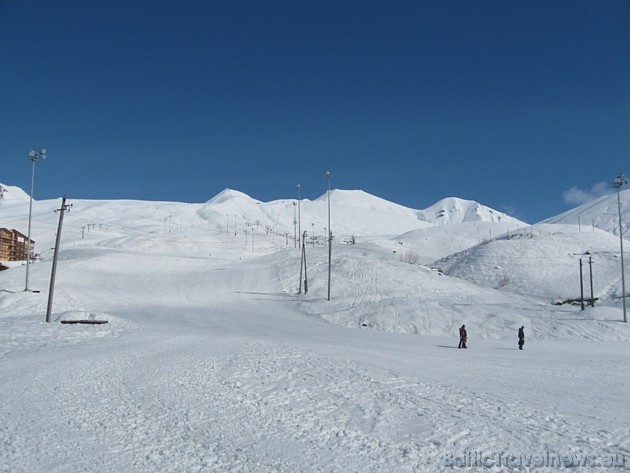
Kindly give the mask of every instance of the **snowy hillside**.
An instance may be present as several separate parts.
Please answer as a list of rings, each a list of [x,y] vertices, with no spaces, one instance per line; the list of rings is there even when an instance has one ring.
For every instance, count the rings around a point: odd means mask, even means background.
[[[446,199],[444,225],[423,222],[419,213],[356,190],[331,192],[333,231],[331,301],[326,300],[328,279],[327,198],[300,201],[302,231],[307,230],[307,275],[300,281],[302,254],[293,239],[297,207],[292,199],[262,202],[228,189],[204,204],[69,199],[74,206],[65,214],[51,323],[44,323],[60,199],[33,202],[33,238],[41,258],[30,267],[30,287],[38,292],[24,292],[25,266],[0,272],[0,471],[51,472],[310,472],[453,471],[447,460],[468,451],[525,456],[522,471],[532,471],[531,455],[592,455],[599,463],[607,456],[630,455],[627,360],[630,355],[630,327],[622,319],[616,237],[603,231],[567,225],[526,226],[520,222],[489,217],[477,206]],[[553,305],[555,299],[575,297],[579,255],[592,254],[597,304],[583,311],[576,305]],[[27,225],[28,197],[0,203],[0,226],[21,229]],[[468,327],[469,350],[457,350],[458,326]],[[516,349],[516,330],[525,325],[525,351]],[[60,324],[79,319],[106,320],[104,325]]]
[[[415,258],[419,264],[428,265],[439,259],[488,241],[501,235],[527,228],[525,224],[482,222],[455,223],[439,226],[434,226],[410,231],[387,240],[375,236],[372,240],[381,246],[386,247],[401,255],[401,259]]]
[[[542,224],[514,232],[437,261],[433,264],[448,275],[464,279],[479,285],[533,297],[550,302],[580,298],[580,260],[582,260],[585,297],[591,298],[589,280],[592,272],[594,297],[603,301],[621,300],[621,279],[619,259],[619,239],[613,235],[598,229],[586,228],[581,231],[578,226]]]
[[[19,187],[5,185],[0,183],[0,205],[4,202],[20,200],[24,201],[29,199],[29,195]]]
[[[360,191],[331,191],[331,220],[335,236],[333,270],[336,300],[325,304],[296,300],[295,311],[346,326],[365,326],[387,331],[448,336],[461,319],[473,320],[479,325],[478,336],[498,338],[510,336],[513,327],[526,321],[531,304],[550,315],[532,327],[533,337],[583,337],[586,331],[553,327],[567,310],[551,303],[579,297],[579,255],[590,253],[594,259],[596,308],[588,313],[597,320],[610,317],[609,310],[618,310],[621,291],[616,238],[608,233],[571,226],[545,225],[530,227],[510,218],[492,221],[499,214],[471,201],[447,198],[431,208],[448,209],[443,225],[435,226],[419,219],[418,212]],[[272,291],[294,296],[299,285],[300,253],[293,238],[297,233],[297,207],[291,199],[264,203],[229,188],[202,205],[161,202],[75,200],[65,218],[60,267],[77,285],[107,288],[110,280],[118,281],[115,291],[120,294],[136,280],[146,285],[145,292],[152,301],[169,300],[172,283],[166,275],[181,263],[184,274],[197,262],[211,274],[197,274],[203,281],[212,280],[212,264],[231,265],[246,260],[267,259],[269,267],[276,267]],[[327,281],[327,249],[326,244],[327,196],[311,201],[304,199],[300,204],[302,231],[306,230],[311,290],[324,291],[322,283]],[[43,262],[34,264],[32,271],[45,281],[51,260],[60,201],[36,201],[33,210],[33,237]],[[26,224],[28,198],[5,202],[2,211],[3,225],[21,228]],[[627,337],[602,326],[587,336],[596,339]],[[205,289],[188,293],[197,283],[188,282],[186,300],[205,300]],[[18,285],[23,270],[18,268],[3,276]],[[496,306],[512,306],[510,313],[496,319]],[[13,297],[0,297],[0,303],[14,304]],[[68,303],[64,310],[84,310]],[[119,287],[125,273],[132,279]],[[427,268],[439,268],[448,278]],[[106,294],[101,303],[108,305],[111,298]],[[460,310],[474,300],[473,309]],[[123,263],[139,257],[133,265]],[[92,310],[103,310],[99,303]],[[100,275],[98,267],[108,270]]]
[[[616,194],[606,195],[556,216],[545,220],[540,223],[563,224],[568,224],[579,225],[583,227],[594,227],[618,235],[619,233],[619,208]],[[625,237],[630,230],[630,189],[620,191],[619,196],[621,203],[621,207],[623,231]]]

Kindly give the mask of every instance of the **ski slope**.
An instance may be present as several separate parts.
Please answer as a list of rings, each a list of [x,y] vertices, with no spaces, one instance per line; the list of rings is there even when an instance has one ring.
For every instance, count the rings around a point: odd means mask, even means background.
[[[598,231],[583,232],[573,225],[546,225],[525,230],[504,222],[462,222],[442,227],[418,220],[415,212],[376,209],[371,198],[333,207],[333,246],[331,300],[327,301],[328,248],[315,238],[306,248],[309,293],[298,294],[301,255],[293,240],[293,206],[290,201],[265,204],[235,193],[203,204],[76,200],[64,221],[51,324],[44,323],[59,200],[34,203],[33,236],[42,259],[31,266],[31,287],[42,292],[24,292],[24,266],[0,272],[0,471],[57,472],[205,472],[316,471],[321,472],[452,471],[443,458],[482,451],[489,455],[591,455],[599,462],[611,455],[629,461],[630,449],[627,366],[630,332],[621,315],[613,235]],[[554,297],[575,294],[576,254],[589,250],[596,261],[599,300],[595,308],[552,304]],[[29,202],[17,199],[0,203],[1,226],[22,229]],[[325,203],[303,201],[304,229],[325,224]],[[469,350],[457,350],[457,328],[464,322],[469,330]],[[107,319],[104,325],[64,325],[62,319]],[[525,351],[516,350],[516,329],[525,325]],[[342,235],[356,235],[356,245],[344,244]],[[517,255],[536,265],[513,264]],[[408,251],[418,255],[416,264],[408,263]],[[528,466],[520,471],[556,471]]]

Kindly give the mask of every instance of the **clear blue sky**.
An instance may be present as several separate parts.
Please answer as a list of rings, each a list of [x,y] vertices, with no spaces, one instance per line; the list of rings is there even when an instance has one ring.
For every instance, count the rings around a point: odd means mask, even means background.
[[[315,198],[326,192],[325,169],[333,171],[333,188],[360,189],[412,208],[425,208],[442,198],[453,196],[474,200],[532,223],[557,214],[602,191],[619,172],[630,170],[630,1],[443,0],[435,1],[56,1],[0,0],[0,182],[30,190],[31,163],[26,157],[31,148],[46,146],[49,158],[37,164],[35,198],[118,198],[204,202],[229,186],[264,201],[296,197],[295,185],[302,184],[302,197]]]

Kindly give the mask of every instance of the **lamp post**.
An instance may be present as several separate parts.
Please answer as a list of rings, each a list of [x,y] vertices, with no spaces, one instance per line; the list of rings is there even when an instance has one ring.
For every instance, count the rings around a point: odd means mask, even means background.
[[[327,199],[328,203],[328,244],[329,248],[328,263],[328,289],[327,300],[330,301],[331,285],[331,268],[332,246],[332,233],[331,229],[330,204],[330,197],[331,183],[332,173],[326,170],[325,175],[328,181]]]
[[[35,163],[40,159],[46,159],[46,149],[42,148],[39,152],[35,150],[30,150],[28,157],[32,162],[32,172],[31,187],[29,209],[28,234],[27,237],[27,258],[26,273],[25,292],[30,291],[29,286],[29,273],[31,254],[31,232],[32,210],[34,188],[35,168]]]
[[[301,231],[301,217],[300,200],[300,196],[301,186],[299,183],[296,187],[297,191],[297,195],[298,199],[297,203],[298,207],[298,233],[297,231],[298,236],[302,234]],[[300,248],[300,241],[298,237],[298,248]]]
[[[294,216],[293,220],[294,230],[294,248],[297,248],[297,239],[298,241],[297,234],[297,223],[296,210],[297,204],[294,200],[293,204]]]
[[[621,272],[622,292],[623,310],[623,314],[624,322],[627,322],[626,302],[625,279],[624,263],[623,242],[622,217],[621,212],[620,191],[623,186],[628,182],[624,177],[623,172],[614,179],[613,186],[617,191],[618,205],[619,227],[620,248],[621,258]]]

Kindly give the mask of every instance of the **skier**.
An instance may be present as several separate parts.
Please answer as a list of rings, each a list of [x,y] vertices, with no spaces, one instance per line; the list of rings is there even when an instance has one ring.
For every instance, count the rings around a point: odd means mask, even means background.
[[[466,344],[467,340],[467,332],[464,324],[459,328],[460,340],[458,348],[467,348]]]
[[[521,326],[518,331],[518,342],[519,350],[523,350],[523,348],[525,340],[524,330],[524,326]]]

